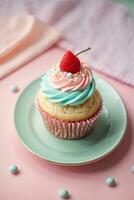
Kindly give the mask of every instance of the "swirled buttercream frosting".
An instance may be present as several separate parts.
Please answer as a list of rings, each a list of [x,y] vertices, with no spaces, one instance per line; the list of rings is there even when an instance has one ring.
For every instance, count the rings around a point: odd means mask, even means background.
[[[92,74],[90,70],[85,64],[86,63],[81,63],[81,67],[80,71],[74,74],[73,74],[69,72],[65,72],[60,70],[59,66],[55,67],[54,67],[47,72],[42,77],[41,87],[44,93],[44,95],[50,99],[50,101],[58,103],[64,106],[68,105],[73,106],[81,104],[91,97],[95,89],[95,82],[93,78]]]

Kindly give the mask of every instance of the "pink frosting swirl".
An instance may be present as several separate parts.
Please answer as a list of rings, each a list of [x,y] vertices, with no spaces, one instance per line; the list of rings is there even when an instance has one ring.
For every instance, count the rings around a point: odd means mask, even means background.
[[[50,82],[52,86],[56,89],[58,89],[62,91],[72,91],[81,90],[85,89],[92,80],[92,74],[88,67],[84,64],[86,63],[81,63],[81,69],[79,73],[73,74],[61,71],[54,73],[53,72],[50,76]],[[71,76],[68,76],[69,75]]]

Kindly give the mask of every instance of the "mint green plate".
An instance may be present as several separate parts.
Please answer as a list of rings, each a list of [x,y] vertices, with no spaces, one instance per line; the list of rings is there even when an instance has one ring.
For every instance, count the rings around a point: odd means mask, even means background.
[[[29,84],[21,94],[16,104],[14,116],[17,133],[21,141],[27,149],[36,155],[50,162],[62,165],[81,165],[93,162],[98,160],[104,157],[110,153],[118,146],[122,139],[124,135],[126,127],[127,121],[126,112],[123,104],[121,99],[117,93],[107,82],[102,79],[95,77],[97,87],[100,91],[102,95],[104,102],[104,110],[97,122],[95,127],[92,129],[92,133],[88,136],[82,139],[76,140],[65,140],[59,139],[49,133],[46,128],[45,128],[41,117],[35,106],[35,97],[40,85],[40,78],[36,80]]]

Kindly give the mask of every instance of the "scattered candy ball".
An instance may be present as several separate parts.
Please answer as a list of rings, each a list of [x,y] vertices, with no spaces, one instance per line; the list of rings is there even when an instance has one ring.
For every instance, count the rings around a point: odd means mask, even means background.
[[[131,168],[131,172],[134,173],[134,164]]]
[[[66,74],[67,79],[68,78],[72,78],[73,76],[73,74],[69,72]]]
[[[108,177],[106,180],[106,184],[110,186],[115,186],[116,185],[116,181],[115,181],[114,177]]]
[[[65,199],[69,198],[69,194],[67,190],[65,189],[61,189],[59,192],[59,196],[64,199]]]
[[[19,92],[17,91],[19,90],[17,86],[13,84],[13,86],[12,84],[10,88],[13,93]]]
[[[11,165],[9,169],[12,174],[17,174],[18,172],[18,167],[14,164],[12,165]]]

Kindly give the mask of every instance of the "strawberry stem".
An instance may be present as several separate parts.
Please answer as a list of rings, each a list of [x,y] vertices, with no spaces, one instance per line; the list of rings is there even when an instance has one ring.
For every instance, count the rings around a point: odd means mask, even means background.
[[[80,55],[80,54],[85,52],[91,49],[90,47],[86,49],[77,53],[76,56]]]

